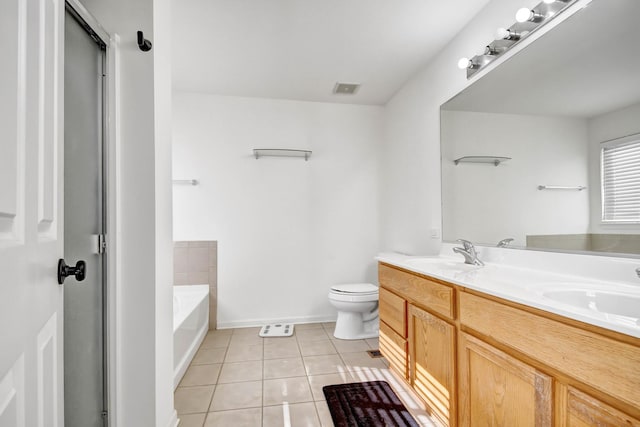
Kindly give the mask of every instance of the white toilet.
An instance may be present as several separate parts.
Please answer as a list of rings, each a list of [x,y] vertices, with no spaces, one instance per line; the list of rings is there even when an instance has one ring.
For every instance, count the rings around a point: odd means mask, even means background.
[[[332,286],[329,295],[330,302],[338,311],[338,315],[334,335],[338,339],[352,340],[378,337],[379,333],[378,292],[378,287],[374,285],[366,283],[360,284],[342,284]]]

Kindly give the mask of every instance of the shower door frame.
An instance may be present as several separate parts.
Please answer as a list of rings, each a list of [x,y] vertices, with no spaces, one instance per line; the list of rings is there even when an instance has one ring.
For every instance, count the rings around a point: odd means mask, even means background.
[[[104,354],[104,399],[105,407],[104,426],[115,426],[121,424],[118,415],[119,402],[118,391],[120,374],[117,354],[118,350],[119,336],[117,332],[121,317],[117,302],[120,258],[118,241],[119,229],[117,194],[119,183],[119,135],[118,105],[117,96],[120,87],[118,67],[119,49],[119,36],[109,34],[79,0],[64,0],[66,5],[87,28],[88,32],[99,38],[104,47],[102,118],[103,188],[103,224],[105,228],[104,240],[100,243],[104,251],[103,284],[105,288],[103,304]]]

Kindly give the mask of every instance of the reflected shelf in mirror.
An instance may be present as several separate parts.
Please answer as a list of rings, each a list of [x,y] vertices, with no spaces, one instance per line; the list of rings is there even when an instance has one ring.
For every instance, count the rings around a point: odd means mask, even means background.
[[[297,157],[304,158],[306,162],[311,157],[312,151],[308,150],[294,149],[253,149],[254,155],[256,160],[262,157]]]
[[[586,189],[588,187],[584,186],[567,186],[547,185],[539,185],[537,190],[574,190],[581,191]]]
[[[494,164],[492,165],[497,166],[501,163],[512,159],[510,157],[496,156],[464,156],[454,160],[454,164],[457,165],[460,163],[483,163]]]
[[[173,179],[172,182],[175,185],[188,185],[195,186],[199,184],[199,181],[195,179]]]

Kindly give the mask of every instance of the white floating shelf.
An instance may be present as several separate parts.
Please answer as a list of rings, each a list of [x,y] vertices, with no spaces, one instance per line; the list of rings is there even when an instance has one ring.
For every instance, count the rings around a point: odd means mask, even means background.
[[[256,159],[269,156],[272,157],[297,157],[304,158],[306,162],[310,157],[313,152],[308,150],[288,149],[254,149],[253,151]]]
[[[464,156],[454,160],[454,164],[457,165],[460,163],[481,163],[494,164],[492,165],[497,166],[501,163],[512,159],[510,157],[494,156]]]

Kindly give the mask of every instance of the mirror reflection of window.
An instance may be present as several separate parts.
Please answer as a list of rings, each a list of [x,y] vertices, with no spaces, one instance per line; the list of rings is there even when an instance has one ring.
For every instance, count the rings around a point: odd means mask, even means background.
[[[602,143],[601,158],[602,208],[602,222],[621,223],[640,223],[640,134]]]

